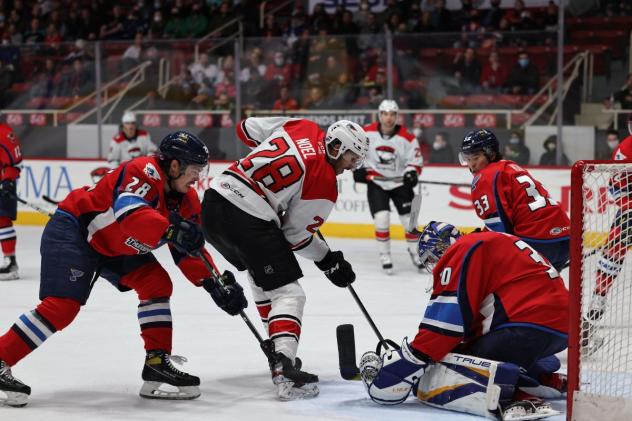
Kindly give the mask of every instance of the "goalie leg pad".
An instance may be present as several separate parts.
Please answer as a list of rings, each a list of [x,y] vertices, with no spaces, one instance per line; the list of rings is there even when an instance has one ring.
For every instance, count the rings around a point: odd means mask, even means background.
[[[431,406],[488,417],[494,417],[501,400],[509,400],[513,395],[519,374],[519,367],[515,364],[499,362],[460,354],[450,353],[440,362],[430,365],[421,380],[415,393],[421,401]]]

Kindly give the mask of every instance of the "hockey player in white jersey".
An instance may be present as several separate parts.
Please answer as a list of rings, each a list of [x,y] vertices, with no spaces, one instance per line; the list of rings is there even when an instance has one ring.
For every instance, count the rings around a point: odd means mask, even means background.
[[[120,163],[141,156],[146,156],[155,153],[157,149],[156,145],[152,142],[150,134],[146,131],[138,128],[135,114],[131,112],[125,112],[122,118],[122,130],[113,137],[110,144],[110,148],[107,159],[110,167],[113,168],[119,167]]]
[[[345,260],[342,251],[331,251],[318,231],[329,215],[337,199],[337,176],[345,170],[357,169],[362,163],[369,149],[369,140],[361,126],[346,120],[341,120],[331,125],[326,133],[315,123],[309,120],[283,117],[259,118],[252,117],[241,121],[237,126],[238,137],[254,150],[212,180],[210,187],[205,193],[202,208],[202,221],[205,238],[239,271],[247,270],[258,311],[276,350],[277,364],[271,363],[273,382],[277,387],[278,397],[283,400],[313,397],[318,394],[318,377],[300,370],[301,362],[296,356],[301,329],[303,310],[306,299],[304,291],[298,281],[303,275],[294,253],[313,261],[329,280],[339,287],[345,287],[356,279],[350,263]]]
[[[379,121],[364,127],[370,141],[370,147],[364,167],[354,172],[355,182],[367,183],[367,197],[371,214],[374,220],[375,230],[375,237],[379,245],[380,260],[383,268],[388,274],[392,274],[392,265],[390,238],[390,201],[394,203],[402,224],[406,228],[408,224],[415,187],[418,183],[418,177],[422,170],[423,160],[417,140],[407,129],[397,123],[399,107],[394,100],[383,100],[379,106]],[[414,265],[420,270],[421,268],[416,249],[417,236],[412,232],[405,232],[408,251]]]

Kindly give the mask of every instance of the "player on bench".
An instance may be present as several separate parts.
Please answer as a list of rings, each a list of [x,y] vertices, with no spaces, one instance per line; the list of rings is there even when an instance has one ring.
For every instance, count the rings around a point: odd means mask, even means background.
[[[422,402],[446,409],[509,420],[535,419],[558,414],[549,404],[536,397],[560,397],[566,390],[566,377],[555,373],[561,365],[555,354],[567,348],[568,310],[568,292],[561,277],[551,264],[523,240],[509,234],[492,232],[476,232],[463,237],[453,225],[431,221],[421,233],[419,241],[419,255],[422,262],[433,275],[433,292],[416,336],[410,344],[405,337],[399,350],[388,350],[380,356],[374,352],[365,353],[361,362],[361,374],[371,399],[380,404],[397,404],[403,402],[412,391]]]

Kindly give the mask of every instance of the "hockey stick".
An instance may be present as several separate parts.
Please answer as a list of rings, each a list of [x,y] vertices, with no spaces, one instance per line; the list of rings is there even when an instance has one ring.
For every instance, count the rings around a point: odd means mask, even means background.
[[[56,206],[61,202],[56,200],[55,200],[50,197],[46,195],[42,195],[42,199],[47,202]]]
[[[421,191],[421,184],[419,184],[417,191],[414,196],[413,200],[411,202],[408,224],[405,228],[407,232],[412,233],[416,233],[417,232],[419,214],[420,212],[422,198]]]
[[[385,351],[389,349],[389,345],[393,348],[392,341],[390,343],[386,340],[384,338],[373,321],[371,317],[360,299],[351,284],[347,284],[347,289],[349,290],[360,309],[367,321],[378,338],[379,339],[378,350],[380,345],[384,347]]]
[[[25,200],[14,194],[11,194],[11,197],[15,198],[17,201],[41,213],[50,217],[52,217],[53,213],[35,204],[28,202]]]
[[[464,187],[471,187],[471,184],[460,183],[446,182],[426,180],[419,180],[418,182],[422,184],[441,185],[451,186]],[[404,179],[402,176],[394,177],[372,176],[371,179],[379,181],[387,181],[400,182]]]
[[[269,339],[264,340],[247,315],[246,315],[242,309],[239,314],[250,330],[256,338],[262,350],[271,364],[277,361],[275,354],[274,343]],[[195,257],[199,257],[204,263],[206,267],[212,275],[214,281],[218,283],[223,289],[225,286],[221,276],[206,257],[203,252],[199,251],[194,254]]]

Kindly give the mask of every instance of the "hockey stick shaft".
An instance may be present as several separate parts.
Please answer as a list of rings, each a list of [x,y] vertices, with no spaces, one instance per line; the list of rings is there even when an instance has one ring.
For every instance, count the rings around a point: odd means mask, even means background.
[[[419,180],[418,182],[422,184],[441,185],[451,186],[464,187],[471,187],[471,184],[461,183],[446,182],[426,180]],[[370,179],[380,181],[387,181],[400,182],[404,179],[401,176],[395,177],[374,176]]]
[[[351,284],[350,283],[347,287],[369,324],[378,338],[380,342],[384,347],[386,349],[390,349],[387,342],[382,335],[373,321],[365,307]]]
[[[52,217],[53,213],[35,204],[29,202],[23,199],[16,195],[12,194],[11,196],[21,203],[41,213],[50,217]]]
[[[215,268],[207,258],[203,252],[200,251],[195,254],[204,262],[206,267],[212,275],[214,279],[214,281],[221,285],[224,289],[224,284],[221,276]],[[264,340],[256,328],[252,323],[247,315],[246,315],[242,309],[239,314],[250,330],[254,335],[258,341],[260,345],[264,342]],[[264,349],[264,353],[266,353],[266,357],[270,358],[268,354]]]
[[[55,200],[50,197],[46,195],[42,195],[42,199],[47,202],[54,205],[57,205],[61,202],[59,201]]]

